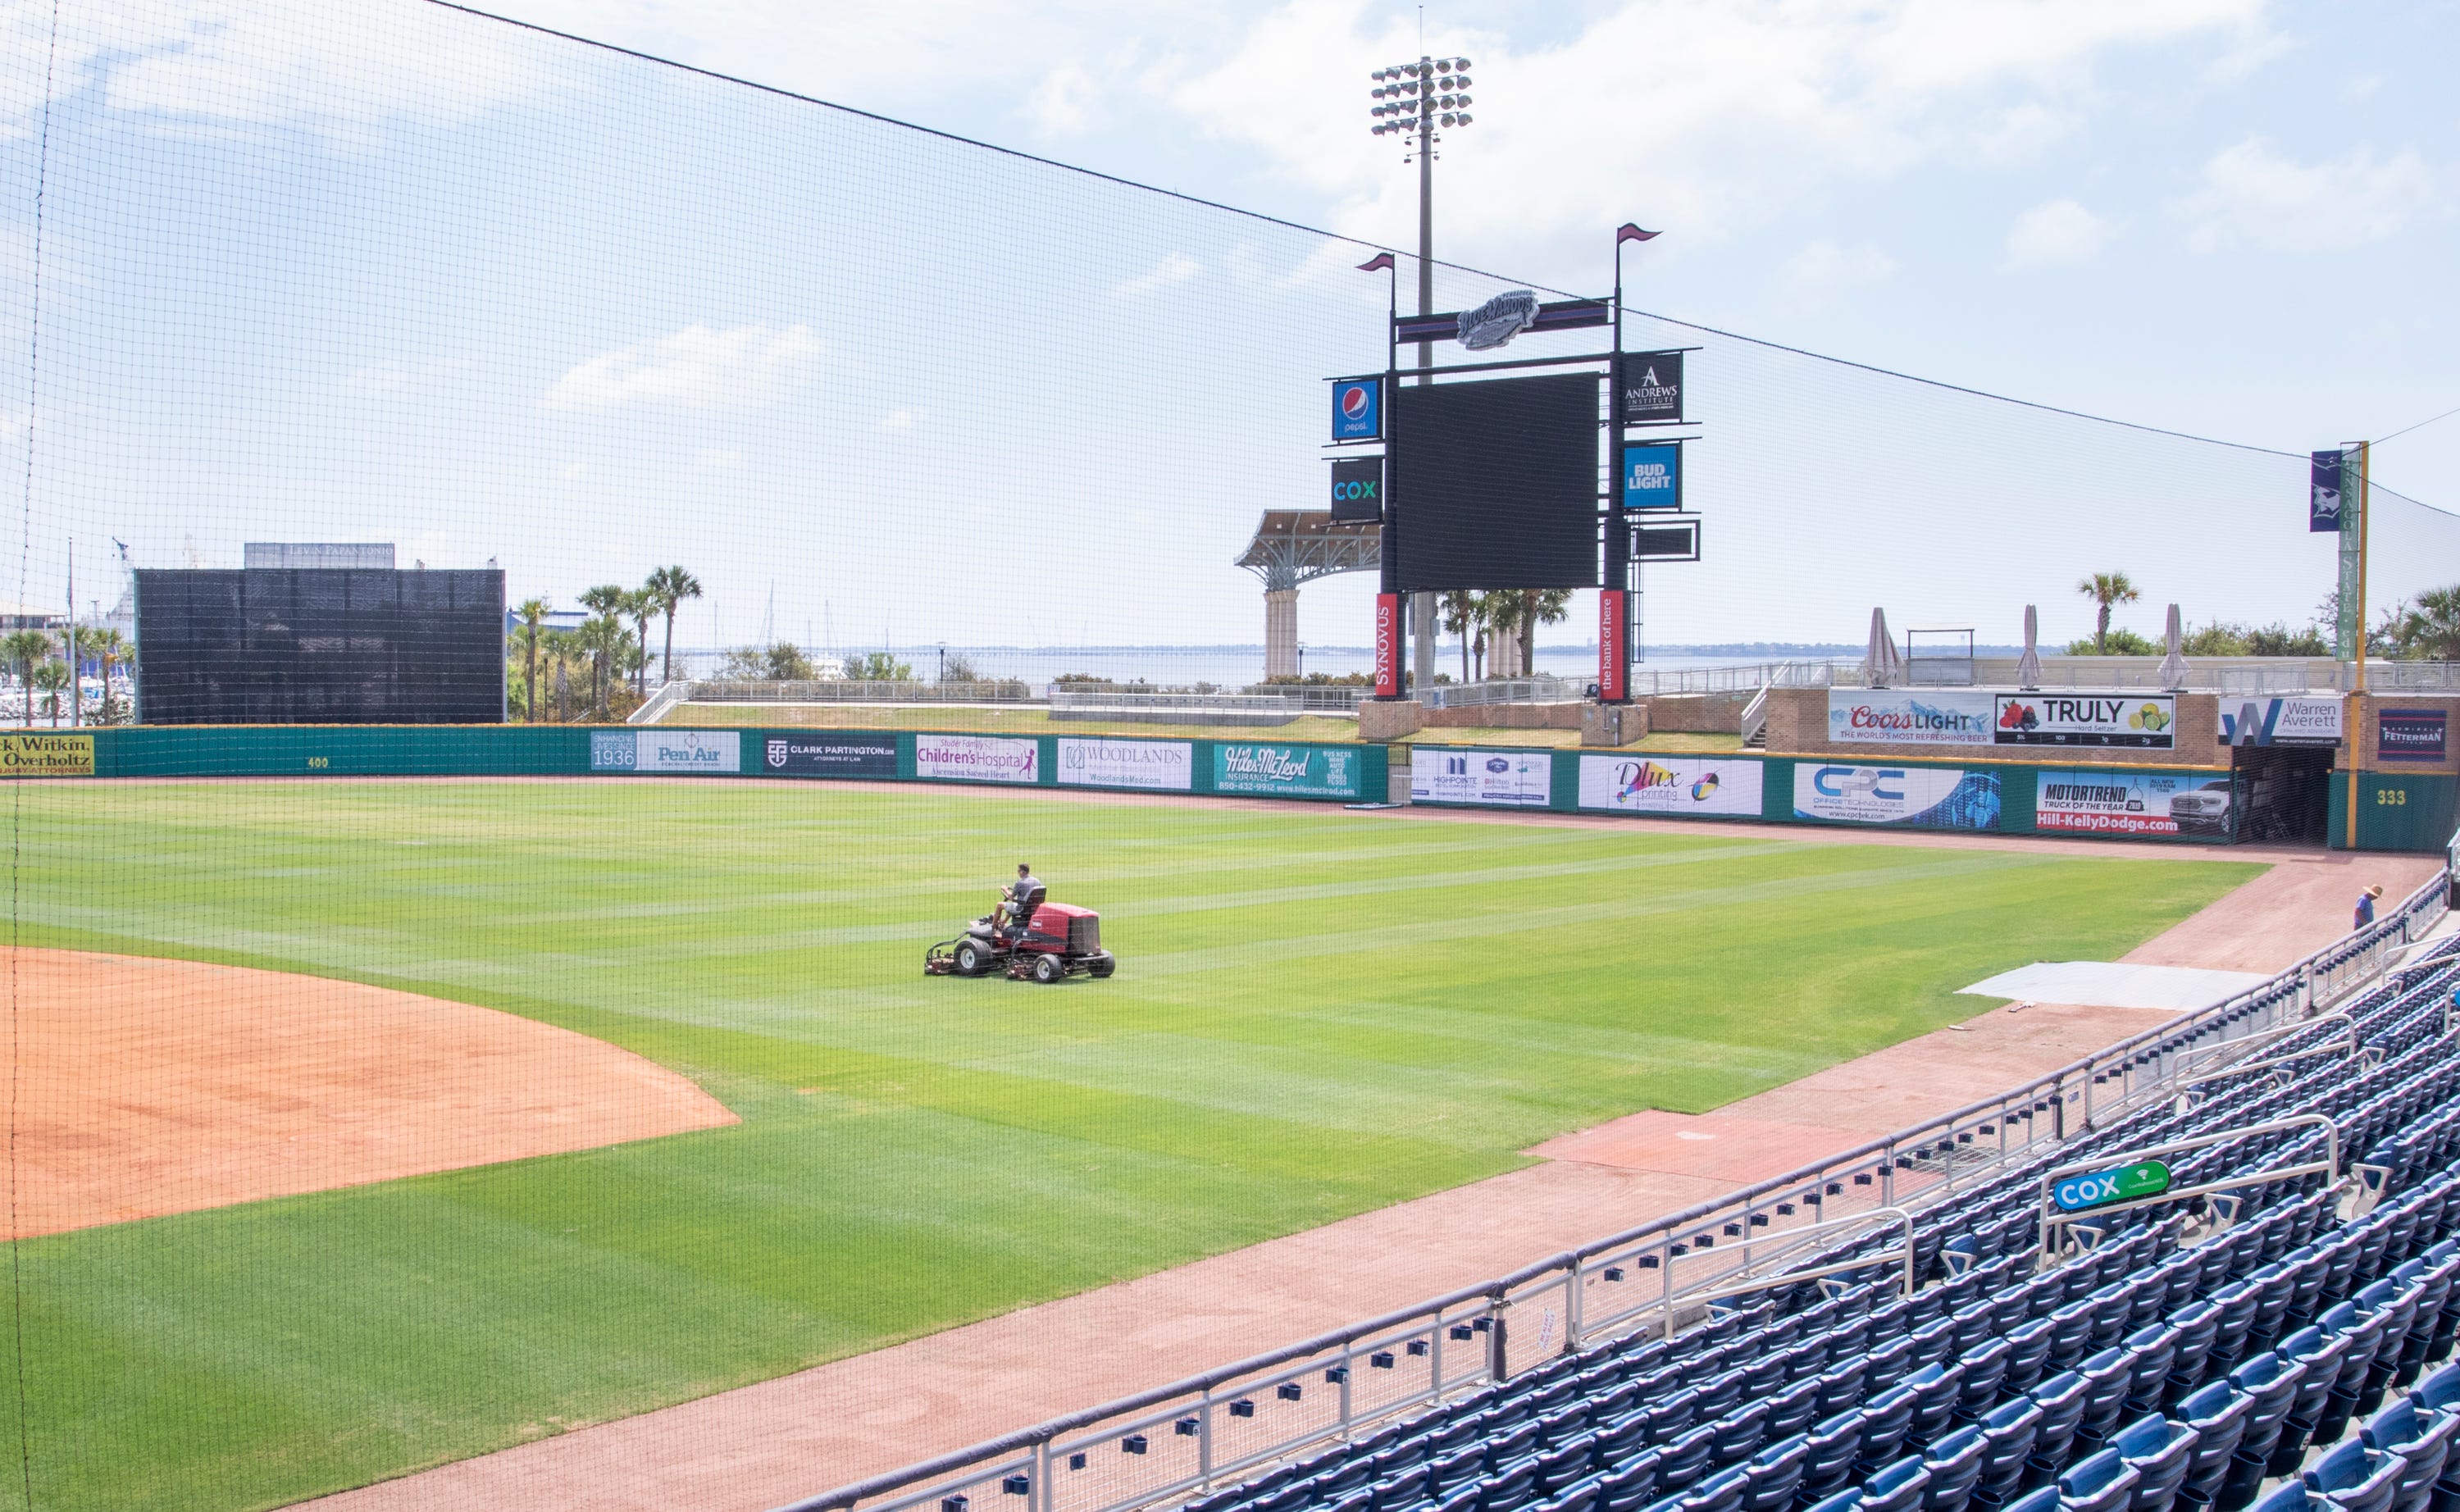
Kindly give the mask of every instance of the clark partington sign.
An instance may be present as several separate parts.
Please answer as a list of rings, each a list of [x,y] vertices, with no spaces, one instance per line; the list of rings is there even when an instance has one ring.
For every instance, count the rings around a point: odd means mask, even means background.
[[[1058,782],[1069,785],[1187,792],[1193,787],[1192,745],[1187,742],[1138,741],[1063,736],[1057,742]]]
[[[2121,747],[2169,750],[2174,747],[2175,699],[2172,694],[2110,693],[2046,693],[1997,694],[1993,732],[1994,743],[2004,745]]]
[[[1828,694],[1830,743],[1940,745],[1991,745],[1997,709],[1992,693],[1942,691],[1832,689]]]
[[[1033,784],[1038,780],[1038,742],[1033,739],[939,735],[924,735],[916,736],[915,776],[921,777]]]

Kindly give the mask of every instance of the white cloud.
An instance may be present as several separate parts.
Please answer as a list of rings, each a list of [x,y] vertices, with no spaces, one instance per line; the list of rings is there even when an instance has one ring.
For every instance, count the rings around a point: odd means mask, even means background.
[[[1174,252],[1167,255],[1148,271],[1114,286],[1111,292],[1113,298],[1126,299],[1139,298],[1192,280],[1201,272],[1201,265],[1185,253]]]
[[[1849,249],[1822,238],[1806,245],[1782,266],[1779,279],[1790,303],[1796,309],[1813,309],[1826,304],[1836,295],[1851,288],[1880,282],[1895,272],[1898,264],[1877,248],[1866,245]]]
[[[1092,103],[1100,88],[1082,65],[1071,61],[1053,68],[1035,85],[1027,101],[1027,115],[1040,133],[1050,138],[1083,135],[1090,123]]]
[[[2086,262],[2098,254],[2114,233],[2110,224],[2069,198],[2039,204],[2022,213],[2013,224],[2005,243],[2008,262],[2021,267]]]
[[[2438,173],[2411,150],[2380,161],[2365,147],[2337,161],[2305,165],[2275,153],[2261,138],[2252,138],[2216,155],[2205,166],[2202,186],[2175,205],[2189,224],[2188,243],[2198,252],[2242,244],[2280,250],[2306,251],[2346,247],[2393,236],[2414,219],[2448,215],[2452,207],[2449,175]]]
[[[560,409],[601,409],[637,401],[670,403],[693,408],[748,407],[770,402],[807,374],[821,353],[820,343],[808,327],[752,324],[722,330],[696,324],[663,337],[588,359],[568,370],[547,394],[547,406]]]

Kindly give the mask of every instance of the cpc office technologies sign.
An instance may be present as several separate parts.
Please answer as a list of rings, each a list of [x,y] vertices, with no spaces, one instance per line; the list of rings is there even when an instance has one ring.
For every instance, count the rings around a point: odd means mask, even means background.
[[[1379,376],[1334,380],[1331,387],[1332,400],[1331,439],[1336,442],[1379,440],[1383,438],[1381,400],[1382,380]]]

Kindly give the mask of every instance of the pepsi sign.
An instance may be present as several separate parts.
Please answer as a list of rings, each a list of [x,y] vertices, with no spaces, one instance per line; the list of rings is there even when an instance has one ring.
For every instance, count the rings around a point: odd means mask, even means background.
[[[1380,457],[1334,458],[1331,462],[1330,512],[1333,523],[1379,523],[1383,517],[1383,492],[1384,459]]]
[[[2120,1202],[2159,1195],[2171,1185],[2171,1173],[2166,1164],[2153,1159],[2104,1171],[2068,1176],[2052,1186],[2051,1198],[2061,1211],[2076,1212]]]
[[[1335,380],[1332,386],[1332,415],[1331,437],[1334,442],[1369,441],[1383,439],[1381,395],[1382,380],[1379,376]]]

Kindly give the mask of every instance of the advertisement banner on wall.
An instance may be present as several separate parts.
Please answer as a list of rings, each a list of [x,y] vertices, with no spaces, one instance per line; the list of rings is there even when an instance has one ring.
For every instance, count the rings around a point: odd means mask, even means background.
[[[1996,773],[1878,766],[1825,765],[1801,760],[1793,771],[1795,818],[1877,825],[1983,831],[1997,829],[2002,807],[2000,778]]]
[[[2235,707],[2224,697],[2219,706],[2219,743],[2226,746],[2337,746],[2343,732],[2343,699],[2334,695],[2239,700]]]
[[[593,731],[591,736],[591,767],[592,771],[669,774],[734,774],[739,772],[740,732],[652,731]]]
[[[1993,728],[1995,744],[2009,745],[2115,747],[2172,749],[2174,743],[2175,699],[2172,694],[2018,693],[1997,695]]]
[[[927,734],[915,736],[915,773],[916,777],[1011,783],[1033,783],[1039,779],[1038,742],[1033,739]]]
[[[1123,740],[1093,737],[1060,737],[1057,742],[1058,781],[1064,785],[1187,792],[1193,788],[1192,744],[1186,742]]]
[[[818,735],[787,734],[763,736],[763,770],[771,775],[801,777],[895,777],[898,774],[896,735],[853,733]]]
[[[2230,780],[2224,776],[2102,770],[2045,770],[2036,773],[2036,828],[2040,831],[2117,835],[2229,835],[2231,828]]]
[[[1411,756],[1411,799],[1413,803],[1463,803],[1544,808],[1551,799],[1551,752],[1512,751],[1508,752],[1418,746]]]
[[[1214,745],[1214,789],[1219,792],[1299,798],[1360,799],[1364,765],[1362,755],[1356,750],[1224,741]]]
[[[1398,698],[1402,690],[1399,637],[1401,621],[1401,596],[1396,593],[1379,593],[1375,598],[1373,630],[1373,656],[1374,696],[1381,698]]]
[[[2386,761],[2441,762],[2447,758],[2447,715],[2442,709],[2385,709],[2378,710],[2377,756]]]
[[[1741,757],[1630,756],[1590,755],[1580,757],[1579,806],[1584,809],[1665,816],[1760,818],[1763,804],[1763,766],[1757,759]]]
[[[93,777],[95,772],[95,743],[93,735],[0,734],[0,777]]]
[[[1990,745],[1997,708],[1991,693],[1957,691],[1831,689],[1828,696],[1830,743]]]

